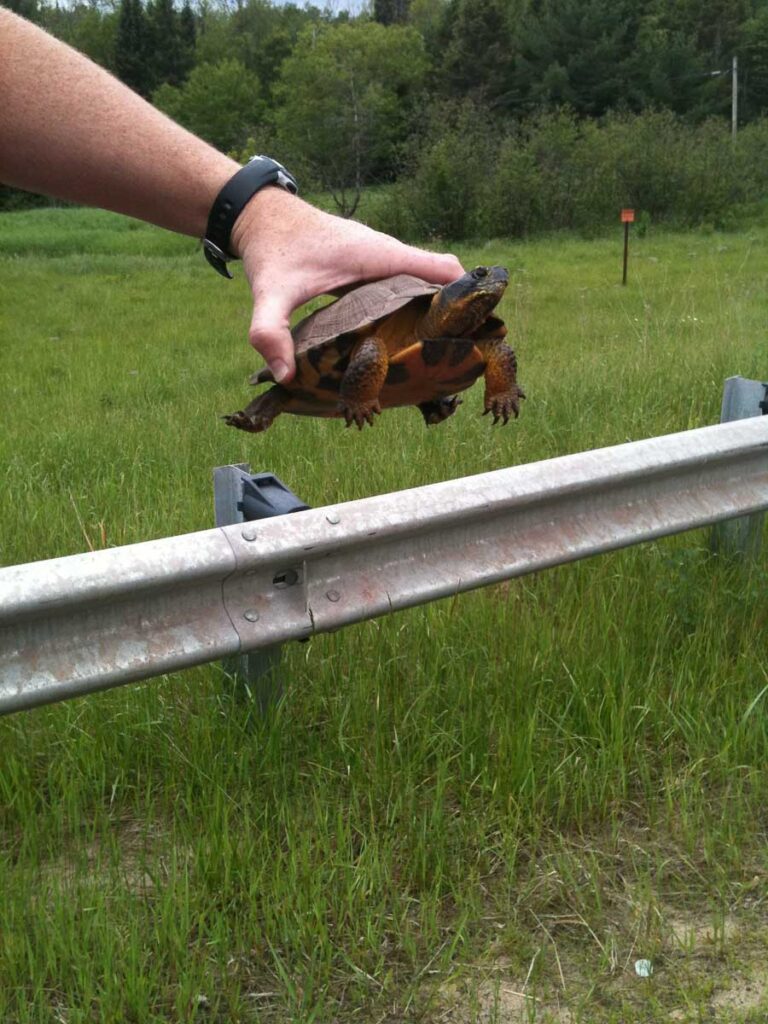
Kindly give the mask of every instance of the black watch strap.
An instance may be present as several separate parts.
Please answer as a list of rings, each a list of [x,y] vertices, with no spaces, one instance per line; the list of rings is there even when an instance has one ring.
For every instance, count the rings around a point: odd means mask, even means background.
[[[228,180],[212,205],[203,242],[206,259],[219,273],[228,278],[233,277],[227,267],[227,262],[235,258],[229,250],[231,232],[237,219],[245,206],[257,191],[268,185],[279,185],[294,194],[298,193],[298,185],[292,175],[277,161],[265,156],[255,156]]]

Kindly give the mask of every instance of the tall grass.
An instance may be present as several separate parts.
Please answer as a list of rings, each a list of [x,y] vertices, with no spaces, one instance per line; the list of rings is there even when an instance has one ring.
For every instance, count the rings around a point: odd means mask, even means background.
[[[765,800],[768,593],[764,561],[751,573],[710,558],[703,531],[620,552],[354,627],[284,649],[284,699],[265,719],[232,697],[216,665],[8,718],[0,721],[0,1020],[18,1023],[113,1021],[562,1020],[627,1022],[708,1019],[706,1007],[765,956]],[[518,423],[492,431],[473,390],[455,418],[428,432],[415,410],[390,411],[360,435],[333,423],[282,417],[259,438],[227,430],[216,416],[241,406],[255,358],[245,342],[250,310],[242,276],[227,286],[207,269],[189,243],[99,213],[56,211],[5,216],[0,227],[2,278],[0,561],[9,564],[198,529],[212,525],[211,466],[240,461],[276,472],[311,505],[337,501],[716,422],[724,377],[768,373],[764,333],[767,232],[650,235],[633,243],[629,288],[620,288],[620,237],[589,242],[567,237],[522,245],[500,240],[458,251],[467,266],[498,261],[511,269],[504,307],[529,397]],[[668,923],[675,915],[694,914],[714,927],[715,942],[683,950]],[[640,954],[654,959],[654,978],[639,986],[631,966]],[[525,992],[526,1017],[504,1010],[507,989]],[[734,915],[744,938],[725,941]]]

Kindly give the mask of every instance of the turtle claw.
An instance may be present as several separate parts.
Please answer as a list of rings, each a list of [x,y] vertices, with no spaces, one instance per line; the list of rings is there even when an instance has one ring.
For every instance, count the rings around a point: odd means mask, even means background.
[[[285,411],[290,402],[290,394],[278,385],[258,397],[243,410],[221,417],[228,425],[252,433],[259,433],[268,429],[280,413]]]
[[[419,406],[427,426],[439,424],[454,414],[463,400],[456,395],[422,403]]]
[[[493,413],[493,426],[501,420],[505,426],[508,422],[512,414],[517,419],[520,410],[519,401],[527,396],[520,387],[515,386],[508,391],[491,397],[486,397],[484,414]]]
[[[375,415],[380,415],[381,409],[379,402],[375,401],[371,403],[352,403],[347,401],[339,403],[339,411],[345,420],[346,427],[350,427],[353,423],[361,430],[366,422],[373,427]]]
[[[270,426],[274,417],[272,416],[257,415],[252,417],[243,411],[242,411],[220,417],[228,425],[246,431],[256,433],[262,432]]]

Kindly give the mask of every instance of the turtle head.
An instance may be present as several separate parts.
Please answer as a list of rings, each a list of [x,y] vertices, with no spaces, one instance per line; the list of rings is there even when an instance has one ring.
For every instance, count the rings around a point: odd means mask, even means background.
[[[427,316],[427,333],[429,337],[461,336],[471,333],[481,325],[500,300],[508,283],[508,271],[502,266],[479,266],[456,280],[442,287],[434,296]]]

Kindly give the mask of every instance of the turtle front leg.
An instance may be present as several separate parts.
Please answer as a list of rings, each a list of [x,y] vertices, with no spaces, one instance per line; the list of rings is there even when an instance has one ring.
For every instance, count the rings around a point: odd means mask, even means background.
[[[270,426],[277,415],[282,412],[290,401],[291,396],[283,387],[276,385],[255,399],[243,410],[222,417],[227,424],[236,428],[255,433],[262,432]]]
[[[484,415],[492,412],[494,425],[501,419],[506,425],[511,415],[519,416],[520,400],[526,397],[523,391],[516,382],[517,362],[514,352],[501,338],[475,342],[486,361]]]
[[[338,409],[345,419],[348,428],[354,422],[360,430],[366,421],[372,426],[374,415],[380,414],[379,394],[386,378],[389,363],[386,345],[382,339],[372,336],[361,341],[354,351],[341,382]]]

